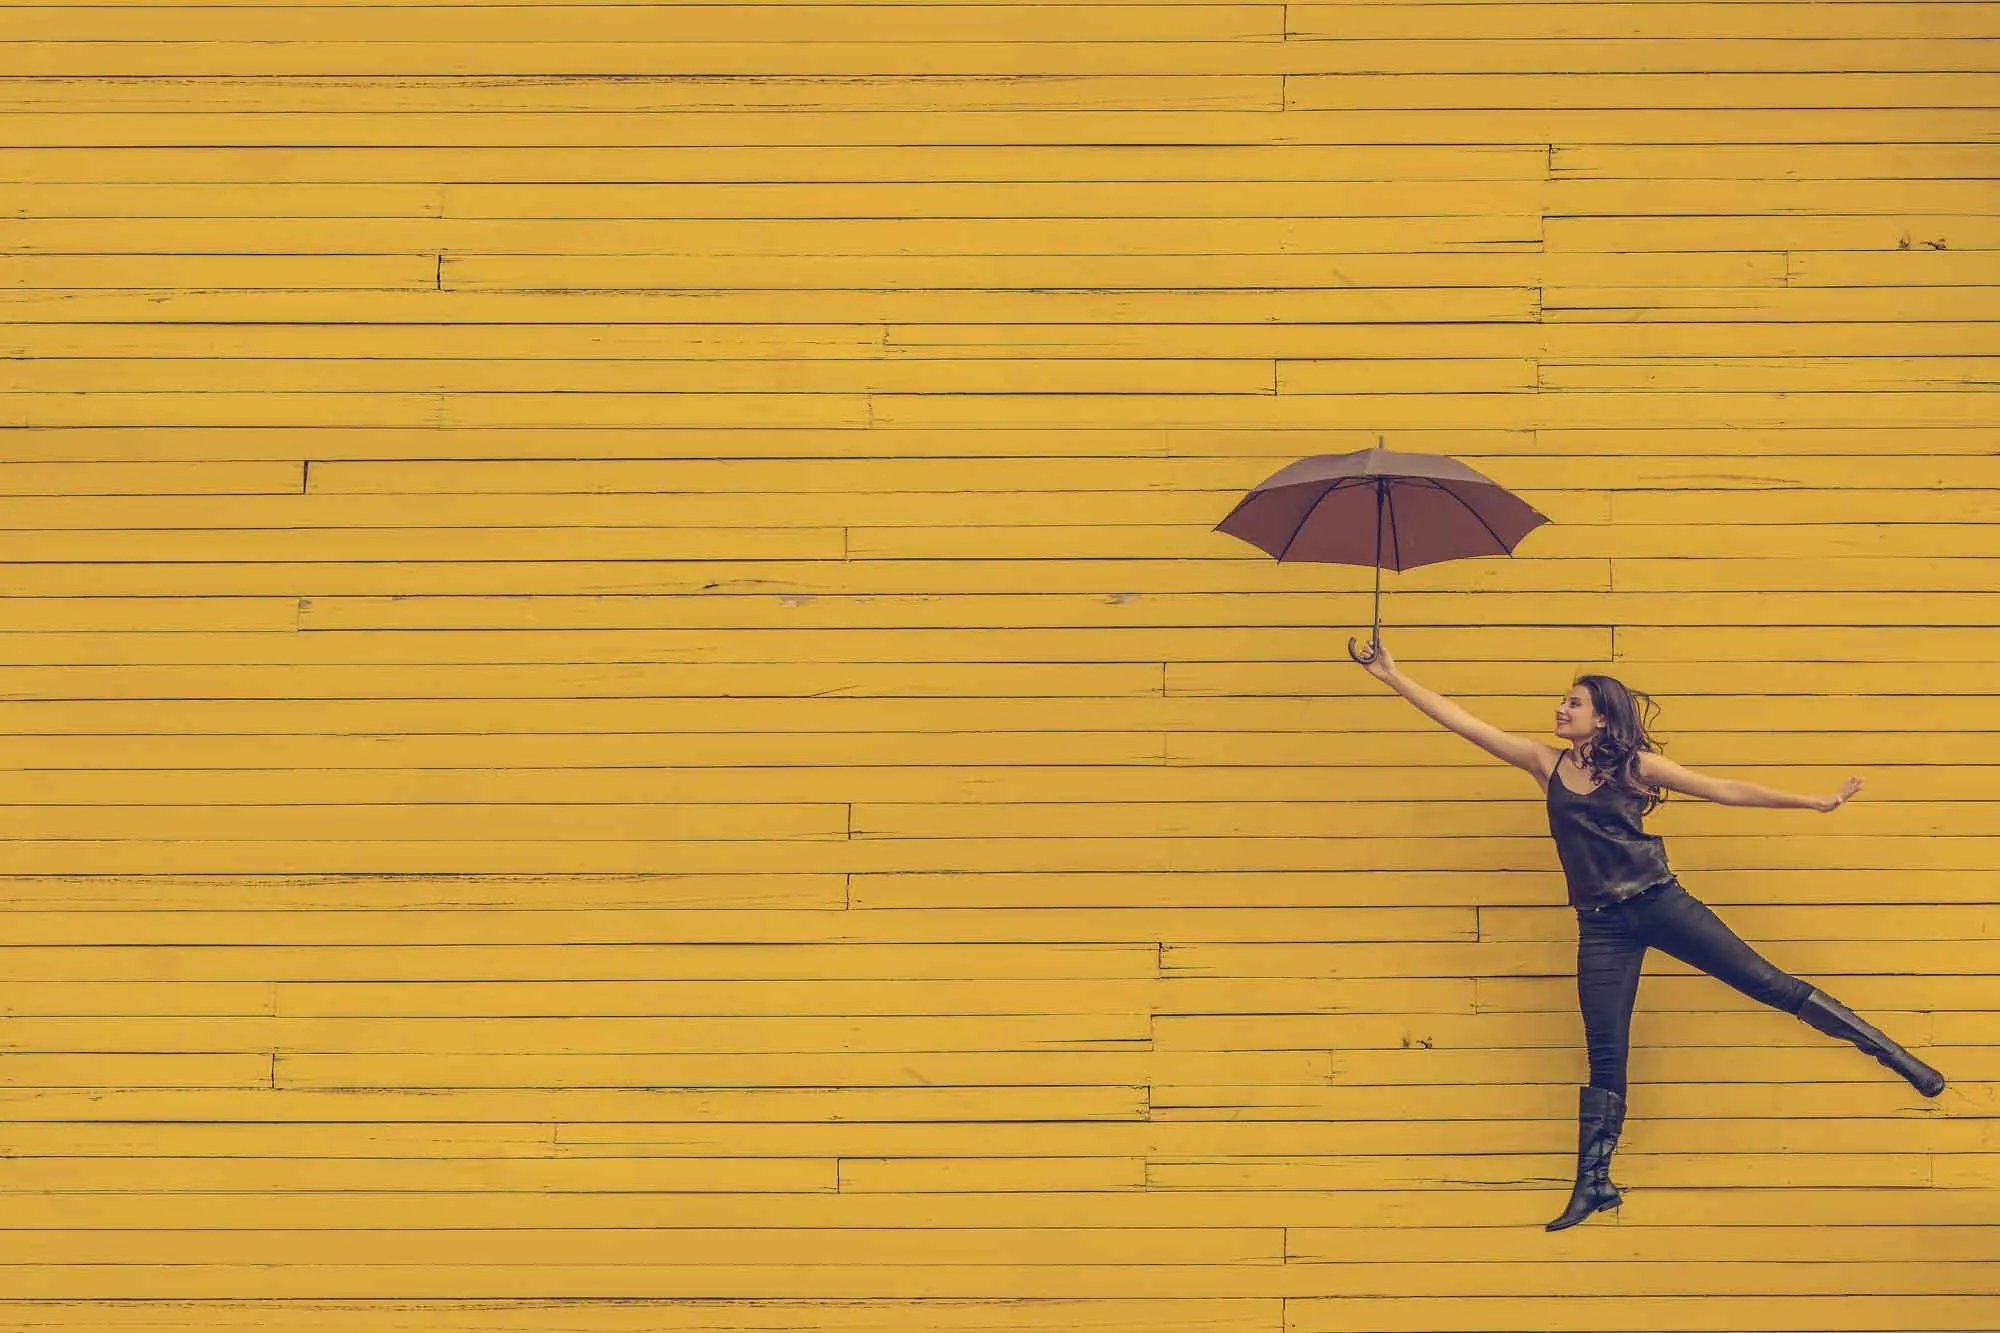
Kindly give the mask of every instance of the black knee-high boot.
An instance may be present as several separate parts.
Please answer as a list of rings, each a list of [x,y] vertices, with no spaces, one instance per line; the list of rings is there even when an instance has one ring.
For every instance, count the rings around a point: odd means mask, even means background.
[[[1575,1184],[1565,1212],[1545,1226],[1550,1232],[1576,1225],[1598,1211],[1618,1207],[1622,1197],[1609,1176],[1610,1159],[1622,1128],[1626,1102],[1616,1093],[1590,1085],[1579,1089],[1578,1137],[1579,1142]]]
[[[1935,1097],[1947,1086],[1944,1076],[1862,1019],[1836,1000],[1816,988],[1811,990],[1797,1014],[1800,1019],[1817,1030],[1853,1044],[1907,1080],[1925,1097]]]

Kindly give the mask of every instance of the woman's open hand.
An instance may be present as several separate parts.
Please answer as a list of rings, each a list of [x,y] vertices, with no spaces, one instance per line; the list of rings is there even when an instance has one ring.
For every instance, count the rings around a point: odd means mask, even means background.
[[[1821,798],[1817,808],[1822,812],[1831,812],[1851,798],[1861,789],[1862,781],[1857,777],[1850,777],[1836,795]]]

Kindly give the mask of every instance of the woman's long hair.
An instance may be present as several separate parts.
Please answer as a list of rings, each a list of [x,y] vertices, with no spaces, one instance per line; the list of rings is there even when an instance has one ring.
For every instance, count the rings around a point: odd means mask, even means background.
[[[1664,748],[1648,732],[1659,707],[1649,694],[1631,689],[1616,678],[1599,674],[1579,675],[1574,684],[1587,690],[1597,711],[1607,722],[1587,747],[1586,764],[1598,782],[1612,782],[1645,801],[1642,813],[1649,813],[1668,797],[1665,789],[1646,785],[1638,778],[1638,754],[1643,751],[1658,752]]]

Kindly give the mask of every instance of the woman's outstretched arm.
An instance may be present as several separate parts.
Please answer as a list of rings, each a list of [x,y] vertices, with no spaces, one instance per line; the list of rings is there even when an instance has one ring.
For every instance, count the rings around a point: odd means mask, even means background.
[[[1862,784],[1858,777],[1850,777],[1836,794],[1829,796],[1795,794],[1740,780],[1724,779],[1692,770],[1657,753],[1642,751],[1639,756],[1638,778],[1647,785],[1665,788],[1725,805],[1809,809],[1826,812],[1836,809],[1857,793]]]
[[[1556,750],[1529,737],[1507,732],[1482,720],[1458,704],[1405,676],[1396,665],[1385,646],[1377,644],[1372,659],[1363,664],[1368,673],[1392,688],[1429,717],[1494,756],[1546,780],[1551,770]]]

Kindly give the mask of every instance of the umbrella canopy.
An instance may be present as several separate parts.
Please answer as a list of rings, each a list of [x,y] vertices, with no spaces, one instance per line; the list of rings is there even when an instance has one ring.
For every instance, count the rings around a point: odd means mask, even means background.
[[[1454,559],[1509,554],[1529,530],[1550,521],[1530,505],[1474,469],[1446,456],[1389,450],[1379,445],[1374,449],[1305,458],[1280,470],[1248,492],[1214,529],[1242,539],[1280,560],[1372,565],[1376,570],[1374,643],[1380,643],[1380,570],[1403,570]],[[1350,653],[1363,659],[1350,639]]]

